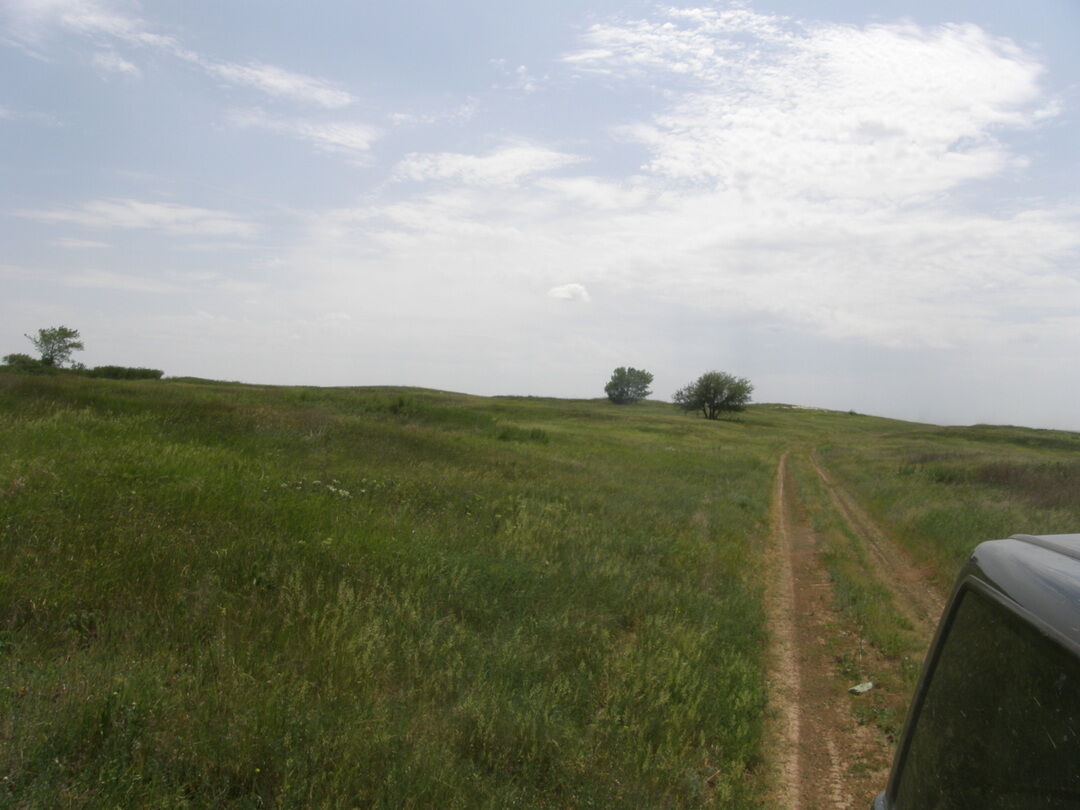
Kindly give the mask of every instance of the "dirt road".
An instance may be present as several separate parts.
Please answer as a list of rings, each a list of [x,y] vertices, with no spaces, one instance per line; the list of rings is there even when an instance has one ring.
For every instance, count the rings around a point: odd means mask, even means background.
[[[810,459],[814,470],[825,485],[835,507],[877,560],[881,570],[889,572],[887,584],[898,598],[897,604],[922,638],[928,644],[945,606],[945,599],[935,589],[925,574],[895,542],[891,541],[885,532],[848,493],[844,491],[822,467],[816,456],[811,454]]]
[[[861,698],[850,695],[836,665],[837,657],[849,648],[858,648],[863,660],[870,659],[870,667],[895,667],[861,637],[857,626],[838,611],[832,583],[821,561],[821,540],[809,525],[793,495],[787,451],[778,462],[773,496],[771,541],[768,557],[769,587],[771,728],[770,745],[775,780],[770,806],[808,810],[868,807],[875,793],[883,787],[892,755],[891,744],[873,725],[856,723],[853,703]],[[927,644],[943,603],[915,566],[847,493],[842,492],[814,459],[813,467],[828,488],[834,507],[887,574],[879,581],[891,589],[918,633]]]

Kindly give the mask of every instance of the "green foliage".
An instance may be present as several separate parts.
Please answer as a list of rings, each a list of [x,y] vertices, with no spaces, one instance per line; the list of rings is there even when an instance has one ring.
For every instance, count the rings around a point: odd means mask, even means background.
[[[81,351],[85,347],[79,339],[79,331],[63,326],[39,329],[37,336],[25,335],[41,355],[40,361],[43,365],[51,367],[61,367],[67,362],[74,351]]]
[[[653,380],[653,375],[645,370],[628,367],[620,367],[615,369],[610,380],[605,387],[605,392],[611,402],[618,404],[630,404],[638,402],[651,394],[649,387]]]
[[[164,371],[156,369],[133,367],[109,366],[97,366],[84,372],[90,377],[116,379],[161,379]]]
[[[676,406],[685,411],[700,411],[708,419],[717,419],[722,412],[741,411],[749,402],[753,387],[747,378],[739,378],[725,372],[712,371],[706,373],[674,394],[673,401]]]
[[[23,371],[32,371],[40,369],[43,365],[41,361],[30,356],[24,353],[15,353],[4,356],[3,360],[4,364],[14,370]]]

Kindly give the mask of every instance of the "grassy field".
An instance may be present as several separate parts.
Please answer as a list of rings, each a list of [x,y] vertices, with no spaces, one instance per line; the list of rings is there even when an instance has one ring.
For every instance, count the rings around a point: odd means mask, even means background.
[[[753,421],[708,425],[656,404],[624,409],[598,403],[506,398],[484,399],[425,391],[271,388],[196,383],[120,382],[7,375],[0,377],[0,616],[2,639],[0,710],[0,798],[20,806],[370,806],[395,807],[747,805],[757,792],[763,623],[754,570],[779,438]]]
[[[0,805],[19,807],[755,807],[763,796],[764,628],[761,567],[776,460],[784,448],[813,451],[944,583],[977,540],[1019,532],[1069,531],[1080,527],[1078,437],[1072,434],[993,428],[943,429],[848,414],[756,405],[732,421],[706,422],[656,402],[618,408],[603,401],[472,397],[425,390],[274,388],[197,381],[120,381],[0,374]],[[909,654],[902,632],[858,609],[853,614],[898,655]],[[836,572],[870,588],[872,577],[845,563],[840,542]]]
[[[964,559],[978,540],[1005,537],[1018,533],[1043,534],[1080,532],[1080,433],[1004,426],[940,427],[909,424],[867,439],[829,440],[823,443],[821,458],[896,536],[912,555],[934,573],[941,588],[947,589]]]
[[[822,544],[822,559],[833,582],[839,609],[859,625],[862,637],[886,655],[884,663],[869,671],[860,648],[836,650],[837,669],[851,681],[871,680],[881,687],[854,707],[859,717],[894,739],[899,733],[925,652],[926,637],[917,632],[885,582],[890,576],[853,534],[853,527],[832,509],[821,478],[811,472],[808,452],[812,449],[819,460],[929,576],[942,596],[947,595],[960,567],[978,542],[1018,534],[1080,533],[1080,434],[1006,426],[940,427],[907,423],[879,424],[871,431],[824,432],[795,462],[801,500]]]

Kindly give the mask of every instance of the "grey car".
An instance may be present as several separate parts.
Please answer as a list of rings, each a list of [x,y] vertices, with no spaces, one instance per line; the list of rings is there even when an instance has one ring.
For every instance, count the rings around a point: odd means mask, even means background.
[[[1039,536],[1021,535],[979,544],[960,573],[925,663],[885,789],[875,800],[871,810],[1050,810],[1080,807],[1080,534]]]

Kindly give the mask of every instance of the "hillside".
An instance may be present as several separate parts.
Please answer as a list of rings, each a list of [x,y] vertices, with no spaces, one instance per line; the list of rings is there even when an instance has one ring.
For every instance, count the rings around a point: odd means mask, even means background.
[[[854,720],[886,742],[896,732],[926,634],[899,606],[880,559],[866,552],[871,523],[934,592],[944,593],[958,564],[979,540],[1021,532],[1073,531],[1080,527],[1080,435],[1000,427],[942,428],[844,413],[759,405],[728,421],[706,422],[656,402],[618,408],[605,402],[471,396],[418,389],[258,387],[200,381],[115,381],[2,374],[0,395],[0,797],[17,807],[336,806],[397,807],[749,807],[770,802],[778,777],[770,755],[773,617],[770,543],[775,542],[777,469],[784,456],[791,522],[810,526],[829,589],[828,603],[871,656],[838,648],[837,682],[873,675],[886,685],[857,709]]]

